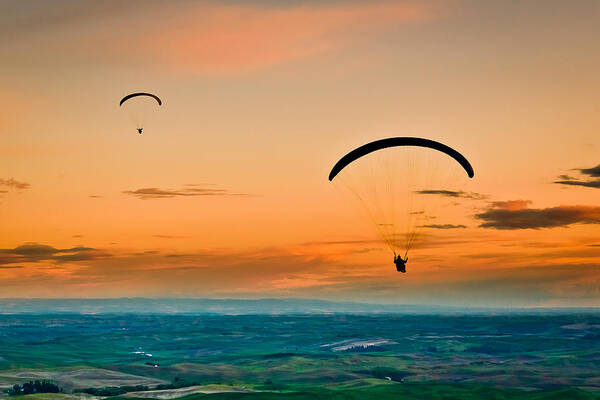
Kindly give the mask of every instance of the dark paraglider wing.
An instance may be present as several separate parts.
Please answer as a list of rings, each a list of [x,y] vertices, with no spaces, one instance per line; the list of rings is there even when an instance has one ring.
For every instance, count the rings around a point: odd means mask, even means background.
[[[428,139],[413,137],[391,137],[371,142],[354,149],[337,161],[329,175],[329,179],[335,187],[342,187],[355,199],[374,226],[381,240],[397,255],[395,261],[403,273],[409,249],[418,242],[420,229],[433,226],[430,219],[457,214],[448,207],[464,207],[456,198],[449,203],[448,196],[459,197],[465,193],[460,185],[466,183],[465,174],[472,179],[474,171],[468,160],[456,150],[444,144]],[[436,213],[443,204],[441,214]]]
[[[376,151],[382,149],[399,146],[412,146],[430,148],[444,153],[456,160],[463,168],[469,177],[473,178],[474,174],[474,170],[469,162],[462,154],[448,146],[432,140],[414,137],[392,137],[371,142],[357,148],[348,153],[339,160],[332,169],[329,175],[329,181],[332,181],[338,173],[351,163],[359,158]]]
[[[133,93],[128,95],[124,97],[120,100],[119,106],[122,106],[124,102],[132,98],[140,96],[147,96],[153,98],[157,101],[158,105],[162,105],[162,102],[160,98],[154,94],[142,92],[137,92],[139,93]]]

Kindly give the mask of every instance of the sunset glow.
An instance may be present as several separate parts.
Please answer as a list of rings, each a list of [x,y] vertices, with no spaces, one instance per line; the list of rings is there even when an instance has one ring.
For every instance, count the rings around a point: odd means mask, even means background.
[[[51,4],[13,2],[0,17],[0,297],[199,297],[232,298],[296,297],[388,303],[524,306],[600,306],[600,68],[598,2],[362,1],[199,1],[129,1],[116,7],[101,1],[82,9],[75,0],[61,0],[61,13]],[[470,159],[476,173],[453,199],[459,207],[441,207],[412,251],[406,275],[395,272],[390,251],[378,238],[369,220],[327,180],[328,172],[341,155],[364,143],[389,136],[418,136],[450,144]],[[137,91],[159,93],[163,103],[139,136],[117,103],[125,94]]]

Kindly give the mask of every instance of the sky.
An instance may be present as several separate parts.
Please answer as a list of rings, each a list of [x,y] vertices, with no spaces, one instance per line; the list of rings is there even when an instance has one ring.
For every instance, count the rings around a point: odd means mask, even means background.
[[[76,297],[112,297],[313,298],[397,304],[431,304],[520,307],[600,306],[600,52],[598,48],[600,5],[597,1],[299,1],[160,1],[0,0],[0,297],[41,298]],[[463,206],[460,214],[443,211],[411,252],[406,274],[396,273],[390,254],[368,219],[326,179],[338,157],[369,141],[392,136],[424,137],[450,144],[468,157],[477,174],[451,197]],[[117,104],[124,95],[138,90],[159,94],[165,104],[149,117],[141,136]]]

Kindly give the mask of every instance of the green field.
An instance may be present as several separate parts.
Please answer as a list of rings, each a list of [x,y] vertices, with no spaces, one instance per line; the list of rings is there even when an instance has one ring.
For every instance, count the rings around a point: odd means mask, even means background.
[[[189,399],[309,399],[365,399],[589,399],[600,398],[600,315],[592,313],[567,314],[503,315],[252,315],[84,315],[78,314],[0,315],[0,387],[6,388],[29,380],[44,379],[58,383],[66,394],[32,395],[39,399],[79,398],[84,395],[72,392],[79,389],[145,385],[150,391],[124,394],[118,398]],[[188,388],[157,391],[151,389],[176,381]]]

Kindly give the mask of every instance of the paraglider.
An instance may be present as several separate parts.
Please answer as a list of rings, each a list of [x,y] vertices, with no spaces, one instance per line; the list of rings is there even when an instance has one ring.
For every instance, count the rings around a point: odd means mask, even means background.
[[[137,93],[132,93],[122,98],[119,103],[120,107],[126,108],[128,113],[133,121],[136,125],[136,129],[139,134],[142,134],[146,118],[149,113],[155,109],[156,105],[162,106],[162,100],[157,96],[151,93],[141,92],[135,92]]]
[[[464,180],[465,173],[471,179],[474,175],[474,171],[470,163],[461,153],[446,145],[433,140],[415,137],[392,137],[371,142],[352,150],[341,158],[330,171],[329,178],[333,183],[340,182],[359,202],[368,216],[374,224],[381,239],[394,253],[394,263],[398,272],[406,272],[407,254],[419,236],[419,229],[433,226],[428,220],[436,218],[432,213],[436,206],[449,207],[448,198],[452,196],[454,204],[463,192],[457,189]],[[404,259],[400,256],[404,251]]]
[[[407,254],[405,254],[405,258],[404,259],[399,255],[397,255],[394,251],[394,263],[396,266],[397,271],[400,272],[405,273],[406,271],[406,264],[408,260]]]

